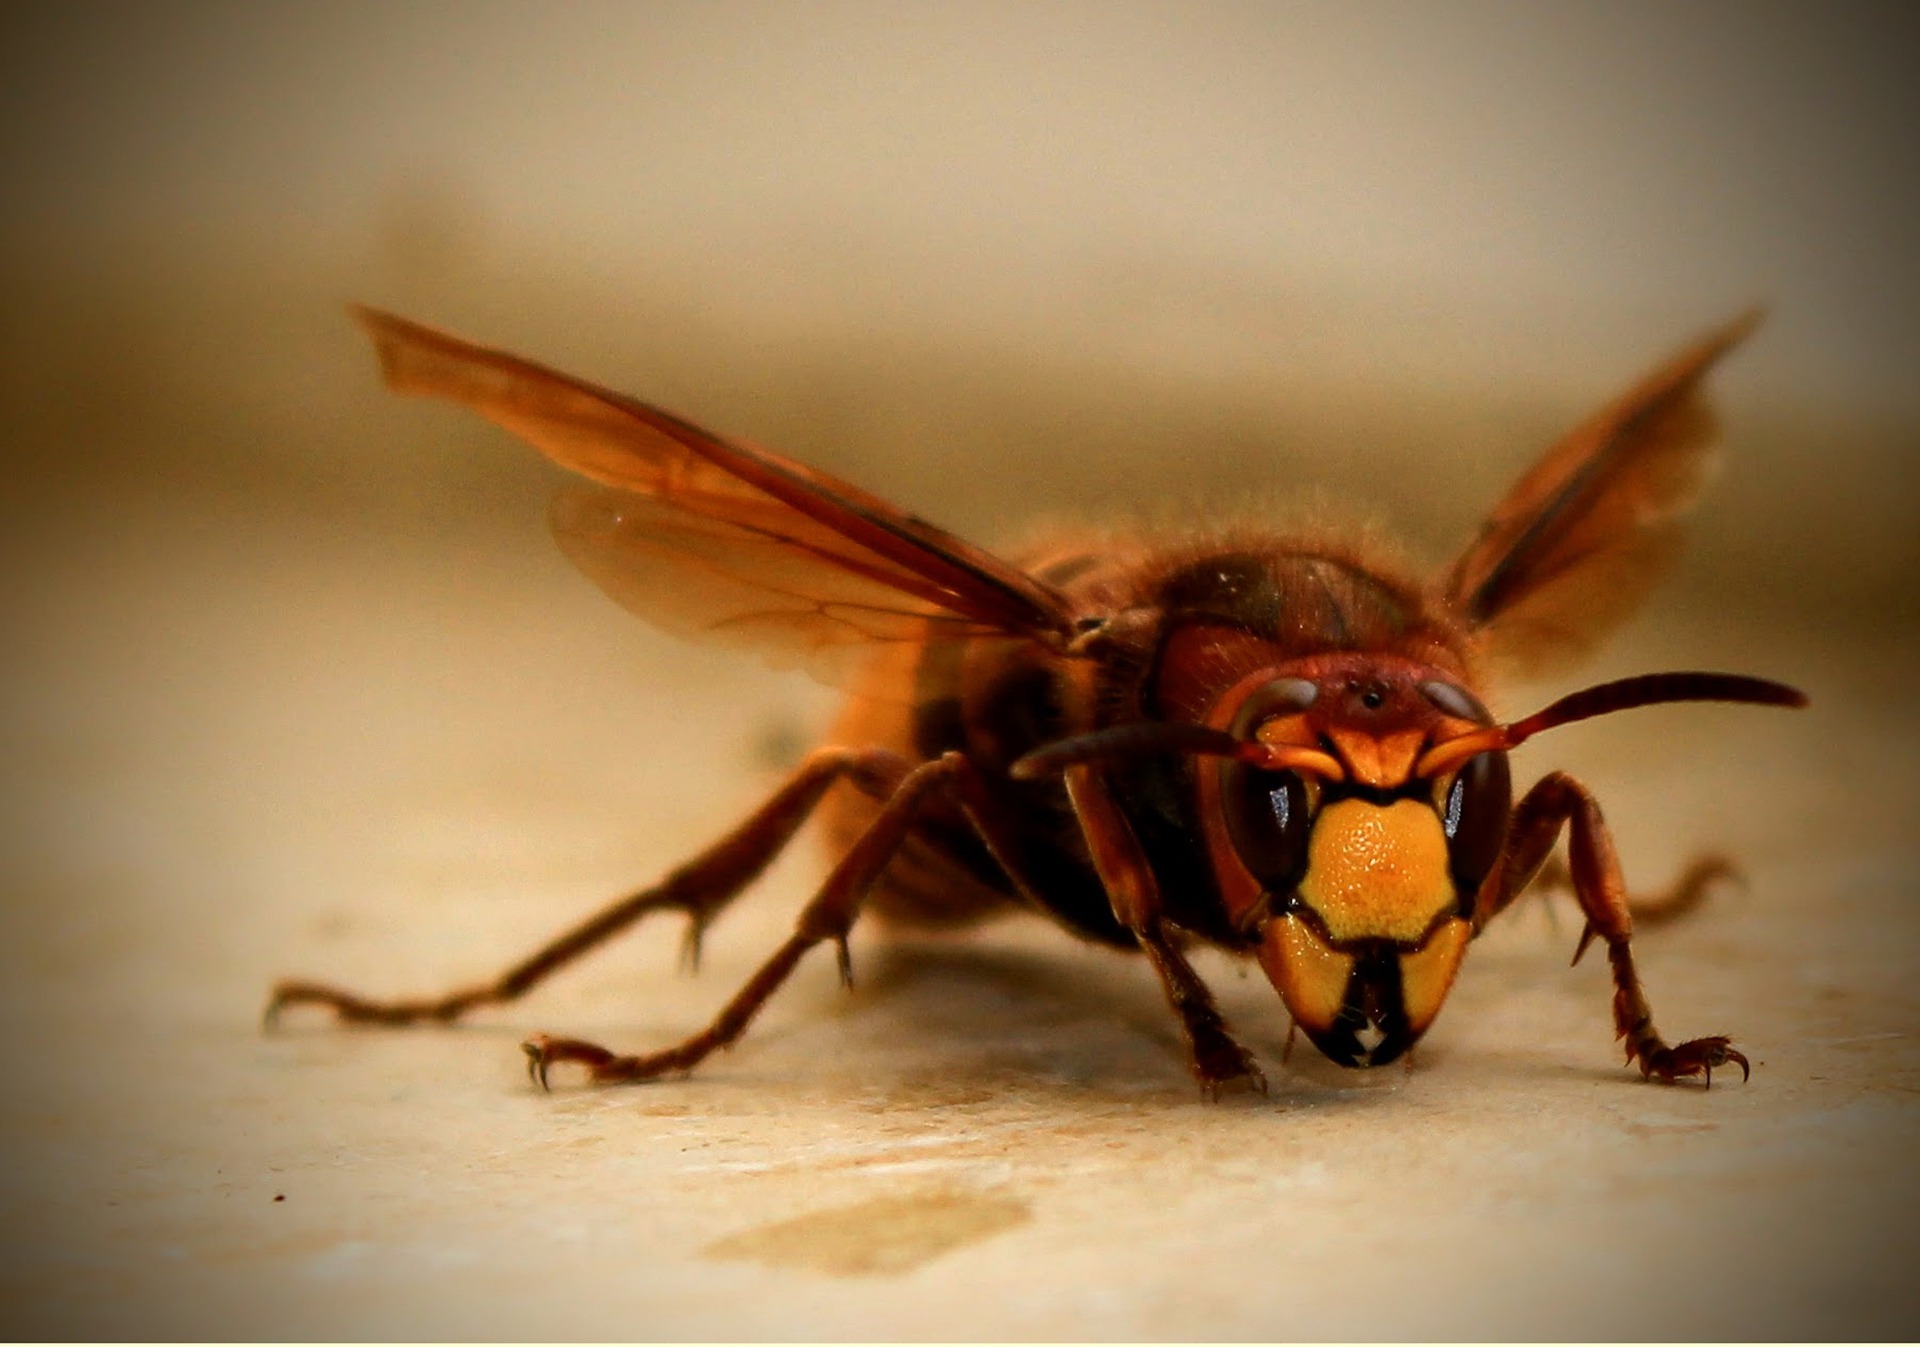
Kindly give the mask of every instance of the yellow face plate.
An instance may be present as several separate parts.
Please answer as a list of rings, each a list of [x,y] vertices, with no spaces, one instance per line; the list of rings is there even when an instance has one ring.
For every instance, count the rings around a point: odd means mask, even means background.
[[[1444,832],[1435,810],[1416,800],[1401,799],[1384,806],[1354,798],[1325,805],[1316,820],[1310,840],[1307,869],[1298,891],[1303,902],[1319,915],[1330,937],[1339,943],[1368,937],[1410,942],[1420,939],[1455,901]]]

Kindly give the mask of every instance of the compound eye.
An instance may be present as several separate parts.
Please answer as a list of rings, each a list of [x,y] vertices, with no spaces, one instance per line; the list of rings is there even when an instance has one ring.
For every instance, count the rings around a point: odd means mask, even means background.
[[[1310,708],[1318,698],[1320,690],[1315,683],[1306,679],[1290,677],[1275,680],[1252,691],[1238,709],[1228,730],[1238,738],[1251,738],[1262,723],[1270,719],[1298,714]]]
[[[1463,906],[1468,906],[1498,857],[1505,842],[1511,807],[1511,780],[1505,753],[1488,751],[1471,758],[1460,768],[1447,792],[1441,820],[1448,845],[1450,872]]]
[[[1429,702],[1445,715],[1483,725],[1493,724],[1492,717],[1485,707],[1465,689],[1455,684],[1434,680],[1419,683],[1419,689]]]
[[[1311,822],[1307,792],[1301,778],[1293,772],[1269,770],[1231,762],[1223,768],[1222,799],[1229,836],[1242,863],[1268,894],[1290,894],[1305,873]]]

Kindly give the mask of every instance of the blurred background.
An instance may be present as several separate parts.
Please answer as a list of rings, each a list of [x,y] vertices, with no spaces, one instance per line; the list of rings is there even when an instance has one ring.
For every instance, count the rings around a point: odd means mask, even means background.
[[[1910,256],[1920,225],[1911,88],[1886,58],[1906,29],[1872,7],[1837,16],[1791,6],[1385,6],[1362,13],[1273,5],[1148,6],[579,5],[559,21],[530,7],[333,4],[284,11],[241,5],[75,7],[6,19],[7,412],[44,468],[78,471],[77,438],[125,484],[247,481],[266,491],[372,495],[414,512],[455,486],[500,498],[528,464],[447,417],[396,412],[372,388],[340,303],[377,302],[601,378],[854,475],[975,531],[1007,527],[1008,515],[1320,485],[1382,507],[1429,548],[1451,547],[1527,450],[1687,336],[1759,301],[1774,321],[1719,379],[1742,451],[1690,577],[1720,590],[1791,551],[1793,584],[1753,586],[1763,598],[1878,611],[1910,594],[1920,312]]]
[[[167,1336],[617,1331],[597,1318],[468,1319],[488,1253],[367,1284],[395,1243],[362,1208],[370,1162],[424,1249],[460,1220],[401,1177],[455,1161],[369,1142],[416,1126],[391,1079],[443,1071],[471,1118],[513,1107],[533,1140],[555,1115],[522,1107],[510,1037],[368,1050],[361,1035],[257,1041],[250,1020],[273,975],[309,971],[409,989],[476,974],[725,825],[808,740],[830,697],[639,629],[566,569],[542,526],[548,470],[481,424],[383,394],[344,303],[368,301],[613,385],[836,472],[991,545],[1024,537],[1038,521],[1330,498],[1442,562],[1532,453],[1692,335],[1759,301],[1770,321],[1713,379],[1731,451],[1675,581],[1589,678],[1658,666],[1734,667],[1804,682],[1815,714],[1650,712],[1636,736],[1568,729],[1561,759],[1593,778],[1632,853],[1657,877],[1705,842],[1736,847],[1759,873],[1746,938],[1715,974],[1776,970],[1724,1003],[1821,1039],[1879,1044],[1849,1080],[1914,1093],[1910,827],[1920,735],[1909,696],[1920,562],[1920,193],[1914,21],[1893,6],[1573,4],[367,4],[10,7],[0,19],[0,642],[7,758],[0,918],[13,1075],[46,1083],[7,1104],[9,1257],[0,1274],[18,1333]],[[1800,1268],[1788,1309],[1756,1292],[1754,1319],[1499,1317],[1469,1294],[1447,1319],[1180,1317],[1179,1299],[1074,1301],[1087,1318],[920,1319],[855,1298],[816,1305],[841,1334],[1387,1334],[1861,1334],[1916,1323],[1878,1264],[1796,1263],[1776,1248],[1756,1266]],[[258,1176],[323,1152],[336,1206],[290,1244],[256,1236]],[[661,1334],[780,1331],[737,1316],[740,1288],[670,1308],[629,1286]],[[1835,1146],[1868,1173],[1911,1151],[1914,1112],[1876,1097],[1869,1131]],[[581,992],[577,1017],[665,972],[670,956],[632,956]],[[1602,992],[1580,983],[1582,1040],[1569,1059],[1606,1063]],[[694,1232],[746,1219],[740,1199],[685,1188]],[[1834,1225],[1897,1219],[1866,1179]],[[718,991],[710,979],[660,992],[696,1025]],[[565,1000],[513,1018],[512,1032],[566,1023]],[[822,1125],[842,1126],[846,1100],[819,1086]],[[631,1007],[606,1032],[661,1035]],[[1768,1139],[1826,1135],[1796,1114]],[[502,1251],[541,1244],[503,1217]]]

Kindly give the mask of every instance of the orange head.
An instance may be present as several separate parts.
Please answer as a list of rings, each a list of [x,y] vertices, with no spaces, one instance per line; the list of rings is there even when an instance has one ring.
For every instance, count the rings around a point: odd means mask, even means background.
[[[1494,746],[1431,773],[1419,770],[1431,748],[1493,725],[1487,711],[1455,678],[1413,661],[1375,655],[1320,657],[1250,676],[1220,697],[1209,719],[1250,751],[1201,768],[1202,811],[1223,901],[1234,924],[1257,940],[1258,958],[1298,1025],[1331,1060],[1350,1066],[1378,1065],[1400,1057],[1431,1024],[1450,988],[1470,937],[1474,900],[1503,845],[1511,802],[1506,754]]]

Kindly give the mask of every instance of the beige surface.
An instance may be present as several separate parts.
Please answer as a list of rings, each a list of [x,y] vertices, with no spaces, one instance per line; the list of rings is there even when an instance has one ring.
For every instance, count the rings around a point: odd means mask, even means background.
[[[1603,673],[1684,661],[1800,678],[1817,698],[1811,713],[1677,708],[1565,731],[1522,750],[1521,774],[1569,765],[1602,792],[1633,875],[1654,881],[1704,843],[1734,848],[1753,876],[1685,926],[1642,942],[1654,1007],[1670,1034],[1732,1031],[1755,1059],[1754,1081],[1674,1090],[1641,1084],[1609,1043],[1603,961],[1566,970],[1573,919],[1520,910],[1482,943],[1412,1072],[1343,1073],[1303,1050],[1281,1069],[1282,1011],[1262,980],[1204,966],[1270,1071],[1274,1094],[1204,1105],[1184,1076],[1175,1030],[1144,968],[1029,923],[899,948],[856,934],[857,993],[840,993],[827,958],[808,963],[739,1049],[688,1080],[606,1092],[530,1089],[515,1042],[537,1028],[652,1046],[694,1028],[782,931],[815,865],[800,855],[714,930],[699,980],[674,976],[675,922],[628,938],[530,1000],[451,1031],[341,1032],[307,1019],[264,1037],[254,1019],[274,975],[327,975],[373,990],[426,990],[490,970],[626,884],[659,871],[750,804],[825,705],[812,688],[652,638],[565,570],[534,522],[492,541],[279,507],[263,494],[49,492],[7,532],[9,834],[4,929],[5,1330],[18,1335],[1047,1337],[1912,1335],[1920,1326],[1912,1273],[1920,1087],[1910,815],[1917,736],[1904,643],[1748,629],[1727,613],[1670,614],[1611,655]]]

